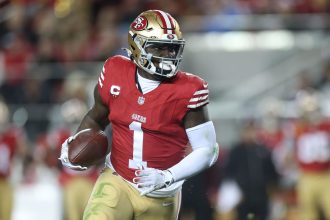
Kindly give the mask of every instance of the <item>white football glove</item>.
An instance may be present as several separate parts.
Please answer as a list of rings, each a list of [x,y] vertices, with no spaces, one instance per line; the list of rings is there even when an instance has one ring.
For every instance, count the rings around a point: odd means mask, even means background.
[[[174,182],[173,176],[171,172],[167,170],[160,170],[152,168],[144,168],[142,167],[135,171],[135,178],[133,178],[133,182],[137,184],[138,188],[143,188],[141,192],[140,193],[141,196],[145,195],[155,190],[168,187],[169,186]]]
[[[68,144],[72,141],[73,141],[77,134],[73,136],[71,136],[67,139],[66,139],[62,145],[61,149],[61,153],[60,158],[57,158],[61,161],[62,165],[68,168],[79,171],[82,171],[87,169],[87,167],[85,167],[78,165],[74,165],[69,161],[68,154]]]

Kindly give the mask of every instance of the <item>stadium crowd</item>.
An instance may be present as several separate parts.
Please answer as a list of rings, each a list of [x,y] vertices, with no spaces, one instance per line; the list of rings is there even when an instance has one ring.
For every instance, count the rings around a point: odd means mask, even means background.
[[[63,168],[57,160],[61,144],[77,126],[77,123],[89,107],[90,99],[87,92],[95,84],[88,79],[95,78],[96,70],[90,71],[90,65],[83,69],[84,63],[103,61],[111,55],[125,53],[121,48],[126,47],[127,31],[128,24],[141,11],[153,8],[159,8],[170,13],[179,20],[187,16],[270,14],[280,14],[284,16],[289,14],[330,13],[330,2],[325,0],[316,1],[308,0],[237,0],[233,1],[219,0],[172,0],[166,1],[144,0],[96,0],[92,1],[56,0],[43,1],[33,0],[14,0],[12,1],[0,1],[0,110],[0,219],[6,219],[12,207],[3,205],[1,196],[12,198],[10,186],[5,184],[5,179],[10,176],[11,165],[15,163],[16,156],[23,165],[21,183],[32,184],[38,180],[38,167],[43,166],[52,171],[63,188],[66,199],[65,207],[72,212],[66,215],[67,220],[81,219],[76,214],[82,211],[96,176],[100,169],[99,167],[84,173],[73,172]],[[321,70],[321,77],[313,81],[305,77],[297,79],[297,86],[290,97],[280,97],[263,107],[258,118],[242,121],[242,133],[235,146],[223,146],[223,151],[216,166],[187,182],[184,191],[182,219],[215,219],[264,219],[270,214],[274,219],[303,219],[298,216],[302,204],[306,219],[323,219],[313,215],[316,209],[324,219],[330,218],[329,184],[330,156],[330,125],[326,114],[322,114],[321,98],[330,96],[330,61]],[[295,101],[299,110],[294,118],[282,115],[284,101]],[[299,144],[307,149],[295,156],[295,149]],[[320,202],[309,199],[315,196],[320,197]],[[10,147],[10,151],[3,147],[6,143]],[[78,61],[80,66],[79,71],[75,68]],[[199,201],[205,201],[196,208]],[[77,200],[70,200],[77,195]]]

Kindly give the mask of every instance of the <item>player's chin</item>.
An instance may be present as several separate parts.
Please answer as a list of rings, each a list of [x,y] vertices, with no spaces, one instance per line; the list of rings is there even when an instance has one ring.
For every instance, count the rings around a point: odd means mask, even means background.
[[[168,81],[171,79],[169,78],[168,77],[156,74],[154,74],[156,80],[162,82]]]

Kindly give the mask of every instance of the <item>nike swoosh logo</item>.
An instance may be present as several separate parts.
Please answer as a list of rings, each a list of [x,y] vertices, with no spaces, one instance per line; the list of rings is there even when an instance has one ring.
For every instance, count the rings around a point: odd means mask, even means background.
[[[163,206],[165,207],[170,206],[174,204],[174,202],[163,202],[162,205]]]

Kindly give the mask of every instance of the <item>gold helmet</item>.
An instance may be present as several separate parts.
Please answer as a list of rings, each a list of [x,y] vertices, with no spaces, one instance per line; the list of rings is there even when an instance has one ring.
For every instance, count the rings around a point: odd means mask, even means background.
[[[302,90],[297,92],[296,98],[298,114],[299,117],[304,120],[314,124],[319,123],[323,116],[322,108],[321,103],[321,97],[319,93],[317,91],[313,90]]]
[[[176,75],[179,65],[182,60],[182,55],[185,43],[179,26],[176,20],[172,16],[165,12],[158,10],[149,10],[142,13],[131,23],[128,34],[128,43],[129,47],[127,51],[130,57],[136,64],[138,66],[150,74],[155,74],[162,77],[170,78]],[[147,48],[163,48],[165,47],[173,51],[172,56],[163,56]]]
[[[321,107],[320,102],[320,97],[318,93],[316,91],[310,90],[308,91],[302,90],[297,93],[296,98],[298,107],[301,114],[308,114],[317,111],[319,111]]]

